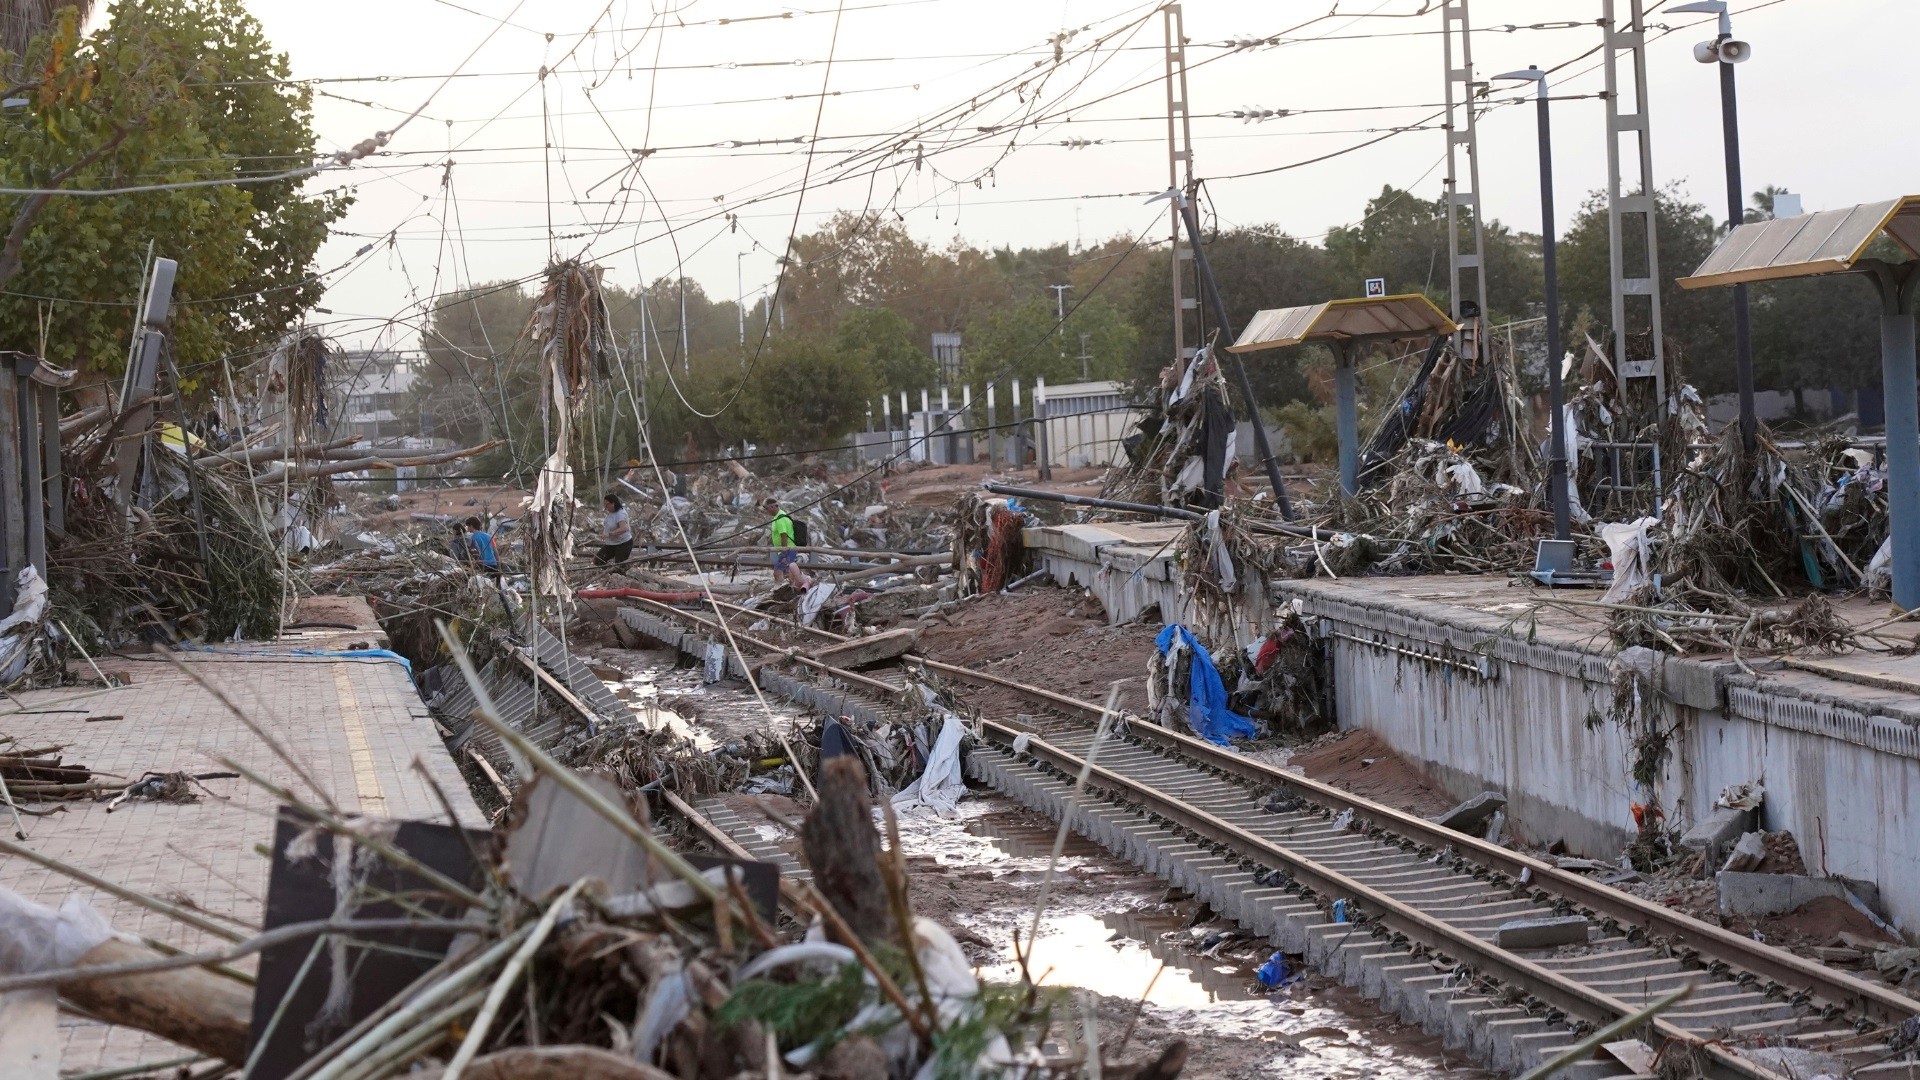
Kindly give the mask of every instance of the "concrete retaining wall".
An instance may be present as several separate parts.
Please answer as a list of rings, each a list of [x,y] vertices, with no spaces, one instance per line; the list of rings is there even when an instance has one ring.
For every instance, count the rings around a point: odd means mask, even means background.
[[[1577,854],[1614,858],[1635,833],[1630,806],[1636,799],[1630,735],[1612,719],[1611,654],[1502,634],[1463,616],[1457,624],[1435,618],[1431,606],[1397,602],[1386,594],[1336,596],[1310,582],[1286,582],[1275,587],[1320,618],[1332,659],[1339,725],[1370,730],[1428,772],[1448,793],[1463,799],[1490,788],[1507,794],[1513,823],[1529,840],[1563,839]],[[1683,829],[1707,811],[1722,788],[1755,779],[1766,785],[1763,827],[1793,832],[1811,872],[1876,881],[1894,924],[1920,931],[1920,739],[1920,700],[1889,701],[1886,694],[1851,695],[1851,685],[1825,678],[1745,675],[1735,665],[1653,658],[1653,705],[1676,731],[1658,793],[1671,821]]]

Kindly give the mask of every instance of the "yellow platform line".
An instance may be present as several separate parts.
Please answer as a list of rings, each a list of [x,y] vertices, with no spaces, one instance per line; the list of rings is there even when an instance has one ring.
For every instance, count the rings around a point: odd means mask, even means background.
[[[361,813],[370,816],[387,816],[387,800],[377,775],[374,757],[365,730],[357,697],[352,687],[346,664],[333,665],[342,726],[346,736]]]

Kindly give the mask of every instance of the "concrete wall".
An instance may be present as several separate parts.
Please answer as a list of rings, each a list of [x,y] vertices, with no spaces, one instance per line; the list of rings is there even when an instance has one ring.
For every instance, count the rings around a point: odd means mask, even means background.
[[[1526,838],[1544,843],[1560,837],[1579,854],[1613,859],[1634,834],[1630,735],[1610,718],[1612,654],[1499,634],[1466,618],[1453,625],[1414,604],[1332,597],[1312,583],[1286,582],[1278,590],[1303,599],[1309,614],[1322,616],[1333,663],[1339,725],[1372,730],[1398,752],[1421,765],[1448,793],[1463,799],[1488,788],[1507,794],[1514,825]],[[1811,871],[1875,881],[1896,925],[1920,931],[1920,700],[1792,672],[1753,679],[1732,666],[1671,659],[1655,665],[1653,704],[1677,731],[1659,792],[1670,821],[1684,830],[1726,786],[1757,779],[1767,787],[1763,824],[1794,833]]]
[[[1133,408],[1048,417],[1046,424],[1047,453],[1051,465],[1065,468],[1104,467],[1124,463],[1127,458],[1121,441],[1132,433],[1144,413]]]

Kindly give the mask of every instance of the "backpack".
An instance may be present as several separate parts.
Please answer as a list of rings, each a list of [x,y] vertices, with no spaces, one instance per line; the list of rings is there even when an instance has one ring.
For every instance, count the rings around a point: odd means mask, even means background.
[[[810,542],[808,524],[806,519],[790,518],[792,526],[795,546],[800,547],[809,546]]]

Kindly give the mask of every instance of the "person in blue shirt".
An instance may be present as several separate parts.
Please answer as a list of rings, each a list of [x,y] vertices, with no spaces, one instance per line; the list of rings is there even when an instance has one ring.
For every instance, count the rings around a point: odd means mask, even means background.
[[[496,549],[491,535],[485,530],[483,521],[477,515],[466,519],[466,537],[469,559],[490,570],[498,570],[499,566]]]

